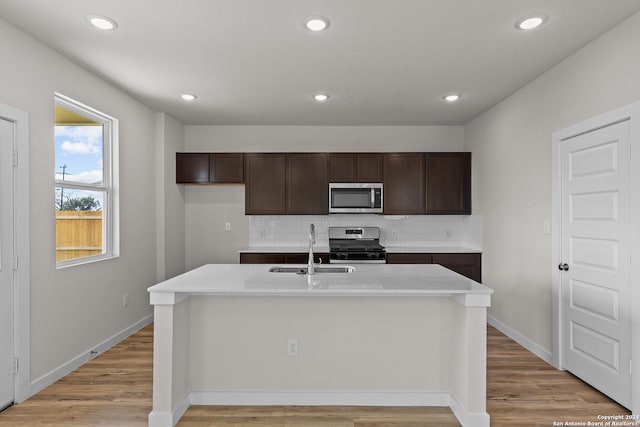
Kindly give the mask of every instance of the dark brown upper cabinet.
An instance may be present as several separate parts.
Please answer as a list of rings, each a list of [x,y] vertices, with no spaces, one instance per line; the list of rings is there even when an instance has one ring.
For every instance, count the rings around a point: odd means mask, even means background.
[[[451,153],[426,153],[426,214],[452,215],[466,215],[471,214],[471,152],[455,152]]]
[[[296,153],[294,154],[287,154],[286,177],[286,214],[315,215],[328,214],[328,155],[325,153]]]
[[[250,153],[245,155],[245,213],[249,215],[277,215],[286,213],[286,155],[281,153]]]
[[[213,183],[244,183],[244,153],[216,153],[214,154],[210,154],[209,167],[209,180]]]
[[[329,182],[337,182],[350,183],[354,182],[367,183],[373,183],[382,182],[383,178],[383,155],[380,153],[329,153]]]
[[[189,184],[232,183],[240,183],[244,182],[244,153],[176,153],[176,183]]]
[[[192,183],[205,184],[209,182],[209,153],[176,153],[176,183]]]
[[[357,173],[356,178],[357,182],[368,183],[378,183],[383,181],[383,155],[380,153],[358,153],[356,156]]]
[[[328,214],[328,155],[324,153],[296,153],[292,154],[276,153],[251,153],[246,155],[245,162],[245,213],[249,215],[280,215],[284,214],[313,215]]]
[[[425,192],[424,153],[385,153],[383,158],[384,186],[384,204],[383,209],[385,214],[390,214],[413,215],[425,213]]]

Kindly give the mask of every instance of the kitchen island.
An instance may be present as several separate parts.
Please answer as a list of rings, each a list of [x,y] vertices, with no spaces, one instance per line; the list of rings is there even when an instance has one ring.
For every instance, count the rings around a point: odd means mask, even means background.
[[[269,273],[269,265],[227,264],[203,266],[149,288],[154,311],[154,366],[153,409],[149,416],[150,427],[174,426],[190,405],[361,405],[384,406],[449,406],[464,427],[489,427],[486,409],[486,308],[490,305],[491,289],[437,265],[357,265],[353,273],[320,273],[313,275],[290,273]]]

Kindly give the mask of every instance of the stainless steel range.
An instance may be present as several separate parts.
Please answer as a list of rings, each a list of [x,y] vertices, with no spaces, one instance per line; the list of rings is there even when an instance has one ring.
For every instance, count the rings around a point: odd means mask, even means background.
[[[379,244],[380,232],[379,227],[329,227],[330,263],[386,263],[386,252],[384,246]]]

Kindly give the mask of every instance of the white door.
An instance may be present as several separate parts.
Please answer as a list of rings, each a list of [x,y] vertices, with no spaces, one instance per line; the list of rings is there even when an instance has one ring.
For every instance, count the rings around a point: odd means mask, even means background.
[[[631,331],[630,304],[629,187],[629,164],[630,124],[627,120],[562,140],[562,205],[561,244],[562,262],[558,267],[563,270],[561,282],[562,302],[562,363],[563,367],[627,408],[631,408],[631,382],[630,365]]]
[[[13,169],[14,124],[0,118],[0,410],[13,403],[14,397],[14,380],[13,363],[14,351],[13,340],[14,328],[13,303],[14,305],[13,268]]]

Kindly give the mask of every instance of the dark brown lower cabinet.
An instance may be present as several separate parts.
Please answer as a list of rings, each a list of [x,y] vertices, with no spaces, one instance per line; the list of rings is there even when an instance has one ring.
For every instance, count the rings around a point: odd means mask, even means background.
[[[432,255],[432,262],[435,264],[439,264],[474,280],[481,283],[481,254],[475,253],[439,253]]]
[[[308,261],[308,253],[240,253],[240,264],[306,264]],[[329,264],[329,253],[315,253],[315,263]]]
[[[387,253],[387,264],[439,264],[449,269],[478,282],[481,282],[481,253]]]
[[[387,259],[387,264],[432,264],[432,255],[427,253],[387,253],[386,257]]]

